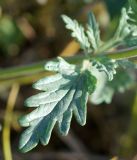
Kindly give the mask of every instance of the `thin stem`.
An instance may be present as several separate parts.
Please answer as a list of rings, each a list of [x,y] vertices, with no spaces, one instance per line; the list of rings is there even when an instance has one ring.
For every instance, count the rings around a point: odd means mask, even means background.
[[[43,71],[44,71],[44,66],[46,62],[47,61],[43,61],[29,65],[22,66],[18,67],[14,67],[7,69],[6,68],[6,73],[4,68],[4,70],[0,70],[0,81],[2,78],[3,80],[6,75],[6,79],[9,78],[22,76],[27,75],[31,76],[33,74],[39,73]],[[60,54],[60,56],[64,57],[68,56],[69,51],[70,52],[72,53],[70,54],[69,55],[69,56],[73,56],[78,52],[79,48],[79,44],[74,41],[71,41],[63,50]],[[75,57],[73,61],[72,59],[72,63],[75,59]]]
[[[12,160],[12,154],[10,140],[10,128],[12,119],[12,115],[11,117],[15,104],[16,100],[19,90],[19,85],[17,84],[13,84],[8,100],[6,108],[6,110],[4,118],[4,124],[2,136],[3,140],[3,147],[4,159],[7,160]]]
[[[109,51],[108,50],[113,48],[117,46],[118,42],[117,40],[116,42],[116,40],[112,38],[112,39],[105,43],[101,45],[99,49],[98,49],[96,54],[101,54],[105,52],[105,51]]]
[[[116,60],[127,59],[132,58],[136,58],[137,56],[137,47],[132,47],[132,48],[120,50],[120,51],[113,52],[110,54],[108,54],[108,57]],[[135,61],[136,63],[136,60]]]
[[[40,73],[45,71],[44,66],[46,62],[49,62],[47,61],[42,61],[40,62],[28,65],[16,67],[9,68],[0,70],[0,80],[9,79],[16,78],[14,77],[25,76],[23,75],[28,76],[34,74]],[[73,63],[77,63],[81,61],[85,58],[85,55],[78,55],[80,56],[76,56],[65,58],[68,62]],[[53,59],[51,60],[55,60],[57,59]]]
[[[34,74],[36,75],[42,72],[45,72],[44,65],[47,61],[41,61],[43,62],[39,62],[34,64],[24,66],[9,68],[0,70],[0,81],[8,79],[10,79],[22,76],[28,76],[28,77]],[[112,53],[102,54],[100,55],[106,55],[110,58],[118,60],[120,59],[124,59],[133,58],[137,57],[137,48],[133,47],[135,48],[133,48],[126,50],[117,51]],[[74,64],[82,62],[84,59],[88,59],[84,56],[86,55],[78,55],[76,56],[64,58],[70,63],[76,63]],[[137,62],[135,59],[135,63]],[[55,60],[57,59],[52,59]],[[95,56],[97,56],[96,54]]]
[[[3,79],[7,78],[6,79],[15,77],[22,76],[27,75],[25,76],[32,74],[38,73],[44,71],[44,67],[45,61],[43,61],[29,65],[21,66],[17,67],[13,67],[5,69],[0,70],[0,80]]]

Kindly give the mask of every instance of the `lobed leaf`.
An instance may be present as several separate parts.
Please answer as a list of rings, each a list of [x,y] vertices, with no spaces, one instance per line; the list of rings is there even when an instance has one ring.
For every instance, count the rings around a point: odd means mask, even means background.
[[[114,36],[114,39],[119,42],[123,41],[130,33],[131,32],[127,21],[128,20],[128,16],[127,11],[124,7],[122,10],[120,21],[117,29]]]
[[[137,64],[136,64],[131,61],[127,59],[123,60],[117,60],[117,62],[118,66],[124,69],[136,69],[137,68]]]
[[[34,84],[34,88],[36,88],[43,91],[43,92],[33,96],[27,99],[25,103],[28,107],[33,106],[37,108],[30,113],[24,116],[20,120],[20,124],[25,127],[28,127],[21,136],[20,144],[19,147],[22,152],[26,152],[32,149],[40,142],[44,145],[48,144],[49,140],[51,136],[51,133],[57,121],[60,134],[66,135],[69,130],[72,117],[73,113],[76,118],[77,122],[81,125],[85,125],[86,121],[86,113],[87,111],[86,106],[88,98],[89,93],[94,92],[96,84],[96,78],[87,70],[85,70],[80,72],[74,71],[68,74],[63,74],[59,73],[50,77],[42,79]],[[72,67],[70,64],[70,70]],[[66,67],[63,69],[66,70]],[[65,66],[69,66],[68,64]],[[63,62],[58,62],[61,63]]]
[[[92,66],[95,66],[98,70],[100,72],[105,72],[107,76],[109,81],[113,80],[113,77],[116,73],[116,69],[118,66],[116,61],[112,59],[107,58],[109,57],[104,56],[100,56],[95,58],[90,62],[92,62]]]
[[[72,20],[72,19],[65,15],[62,15],[63,20],[66,24],[66,28],[72,31],[72,37],[76,38],[76,39],[80,44],[81,48],[86,51],[89,51],[90,47],[90,44],[84,30],[83,26],[79,24],[76,20]]]
[[[95,104],[97,105],[103,102],[107,103],[107,104],[111,103],[113,97],[116,92],[122,93],[127,90],[131,88],[131,87],[135,85],[135,78],[132,72],[127,72],[126,70],[122,69],[121,69],[117,71],[117,73],[112,81],[107,81],[102,75],[102,83],[100,83],[100,86],[97,87],[95,91],[90,97],[90,101]],[[97,88],[99,87],[99,89]]]
[[[91,11],[88,16],[88,20],[87,31],[88,38],[92,48],[93,48],[94,51],[96,51],[99,47],[101,41],[100,38],[100,32],[99,27],[96,21],[96,20],[94,15]]]

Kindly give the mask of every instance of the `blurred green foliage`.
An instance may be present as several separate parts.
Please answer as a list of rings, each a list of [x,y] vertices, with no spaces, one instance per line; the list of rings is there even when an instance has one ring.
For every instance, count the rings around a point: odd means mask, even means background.
[[[58,55],[68,43],[70,39],[69,33],[65,29],[64,25],[60,17],[60,15],[65,13],[73,18],[74,17],[80,21],[84,22],[86,21],[87,13],[92,10],[95,14],[100,25],[102,35],[103,39],[108,39],[115,30],[117,25],[121,10],[122,7],[127,4],[127,0],[29,0],[25,0],[21,1],[17,0],[0,0],[0,64],[6,67],[10,65],[12,60],[12,65],[16,65],[21,63],[23,64],[27,62],[30,63],[33,61],[38,61],[42,57],[41,59],[46,59],[48,56],[51,57]],[[30,37],[30,39],[24,36],[24,34],[19,25],[18,20],[21,20],[24,19],[22,27],[27,21],[28,25],[25,34],[29,33],[34,32],[35,36]],[[111,152],[108,144],[105,144],[101,142],[103,146],[103,150],[107,149],[107,153]],[[126,124],[127,122],[127,115],[130,116],[125,105],[123,111],[127,112],[126,113]],[[119,113],[113,112],[110,114],[117,114],[117,115],[111,116],[111,120],[115,117],[116,119]],[[110,137],[108,139],[107,134],[104,133],[104,137],[106,136],[109,143],[113,143]],[[119,127],[116,132],[121,135],[121,128],[123,127]],[[102,126],[102,117],[98,127],[101,128]],[[131,147],[132,151],[136,151],[136,148]],[[126,82],[121,79],[121,83],[125,84]],[[14,57],[11,60],[11,56],[16,56],[16,61]],[[114,150],[115,150],[117,146],[113,146]],[[130,99],[128,95],[128,98],[124,98],[127,100]],[[99,22],[102,22],[106,25],[103,25]],[[130,44],[128,45],[133,45],[131,40]],[[111,112],[109,108],[107,112]],[[134,128],[135,133],[137,128]],[[99,7],[104,5],[106,7]],[[6,88],[6,87],[2,85],[0,86]],[[96,115],[95,111],[93,116]],[[114,133],[111,134],[115,137]],[[113,83],[113,84],[115,88],[115,83]],[[108,126],[109,130],[110,128],[109,124]],[[7,61],[7,56],[9,58]],[[100,6],[98,5],[100,2]],[[106,17],[103,15],[107,15]],[[96,147],[100,147],[99,145]],[[128,155],[131,153],[127,153]],[[95,144],[94,147],[96,148]],[[131,111],[131,105],[130,108]],[[110,130],[107,131],[110,132]]]
[[[12,17],[7,16],[3,16],[0,20],[0,48],[2,52],[1,53],[5,55],[5,54],[8,55],[16,55],[19,51],[19,47],[23,42],[24,38],[23,35],[16,24],[16,23],[12,18]]]

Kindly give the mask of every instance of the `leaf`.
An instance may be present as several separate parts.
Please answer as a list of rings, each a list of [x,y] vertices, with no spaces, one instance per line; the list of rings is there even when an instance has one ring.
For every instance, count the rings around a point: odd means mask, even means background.
[[[118,63],[119,67],[122,67],[124,69],[136,69],[137,67],[137,65],[133,63],[134,62],[127,60],[129,59],[124,59],[126,60],[117,60],[117,65]]]
[[[84,28],[83,26],[79,24],[76,20],[71,20],[68,16],[64,15],[62,17],[64,21],[66,24],[66,28],[72,31],[72,37],[76,38],[76,39],[80,44],[81,48],[88,53],[91,52],[96,51],[98,49],[101,42],[100,38],[100,34],[99,27],[96,21],[94,14],[92,12],[90,13],[89,14],[88,19],[88,23],[86,32],[85,34]]]
[[[129,0],[129,4],[134,12],[137,14],[137,0]]]
[[[90,101],[95,104],[99,104],[103,102],[108,103],[108,104],[111,103],[113,96],[115,92],[123,92],[127,89],[134,85],[135,81],[135,78],[130,69],[134,70],[137,66],[135,64],[128,60],[120,60],[114,61],[106,57],[101,57],[101,55],[98,59],[98,57],[94,60],[92,62],[93,67],[96,67],[96,69],[93,73],[93,68],[90,69],[92,69],[92,73],[97,79],[97,83],[96,88],[94,92],[90,97]],[[117,67],[117,71],[115,70]],[[130,73],[128,71],[129,69]],[[103,70],[104,72],[104,73],[102,72]],[[109,77],[109,82],[108,80]]]
[[[105,87],[107,82],[108,78],[105,72],[99,72],[99,70],[97,68],[93,66],[92,70],[92,74],[96,76],[97,80],[96,88],[93,94],[89,96],[91,97],[89,98],[90,100],[93,104],[99,104],[103,102],[104,101],[103,97],[105,93],[104,90]]]
[[[100,32],[99,27],[96,21],[94,14],[91,12],[90,11],[88,18],[88,20],[87,33],[89,40],[89,41],[94,51],[96,51],[97,50],[99,46],[101,41],[100,38]]]
[[[108,87],[111,87],[115,92],[119,92],[123,93],[124,91],[128,89],[132,86],[135,85],[136,79],[135,81],[135,77],[133,73],[133,72],[125,70],[126,69],[120,69],[115,76],[113,81],[107,83]]]
[[[134,75],[130,72],[125,71],[127,70],[121,69],[117,71],[117,73],[112,81],[107,81],[104,77],[100,75],[100,77],[102,77],[102,81],[100,82],[100,86],[98,86],[97,87],[93,94],[90,96],[90,100],[92,103],[97,105],[102,103],[104,102],[108,104],[111,103],[113,97],[116,92],[118,92],[122,93],[126,90],[130,88],[135,85],[135,79]],[[96,84],[98,85],[98,83]]]
[[[84,31],[84,30],[83,26],[79,24],[76,20],[72,20],[72,19],[65,15],[62,15],[63,20],[66,24],[66,28],[72,31],[72,37],[76,38],[76,39],[80,44],[81,48],[86,51],[89,52],[90,46],[90,44],[86,35]]]
[[[129,17],[128,22],[132,25],[137,25],[137,13],[135,13],[132,9],[132,8],[128,11],[128,15]]]
[[[61,73],[42,79],[35,83],[33,86],[35,88],[44,91],[40,93],[31,97],[26,100],[25,105],[29,107],[37,107],[32,112],[24,116],[20,120],[20,124],[25,127],[28,127],[21,136],[20,143],[19,147],[22,152],[26,152],[34,148],[40,141],[43,145],[47,145],[51,136],[52,131],[56,123],[58,122],[58,126],[60,134],[66,135],[69,130],[72,117],[73,113],[75,115],[77,122],[81,125],[85,125],[86,121],[86,113],[87,111],[86,106],[88,98],[88,95],[94,91],[96,84],[96,79],[88,70],[82,71],[78,71],[74,70],[65,74],[66,69],[71,69],[75,66],[69,64],[62,59],[58,59],[61,60],[57,63],[47,63],[45,67],[51,70],[55,70],[54,66],[58,66],[56,71],[61,71]],[[62,63],[66,65],[61,70]]]
[[[103,56],[99,56],[95,58],[90,62],[92,62],[92,66],[95,66],[98,70],[100,72],[105,72],[108,77],[109,82],[110,81],[113,80],[113,75],[117,74],[116,73],[116,69],[118,66],[115,60],[111,59],[107,58],[109,57]]]
[[[114,47],[122,45],[130,46],[133,47],[131,46],[135,46],[137,45],[136,41],[137,43],[137,20],[136,16],[137,18],[137,13],[134,12],[131,7],[129,9],[123,8],[121,13],[121,17],[119,23],[119,24],[114,35],[111,40],[112,43]]]
[[[69,74],[73,72],[74,72],[75,68],[75,65],[72,65],[71,63],[71,65],[64,60],[63,58],[59,57],[56,59],[59,61],[55,62],[57,61],[50,61],[45,64],[45,70],[57,72],[59,72],[63,74]]]
[[[91,103],[96,104],[94,105],[98,105],[104,102],[104,103],[109,104],[110,104],[114,95],[114,88],[113,90],[110,86],[109,88],[106,84],[106,86],[104,86],[100,92],[94,92],[97,93],[93,95],[95,96],[91,95],[90,98]]]
[[[120,40],[120,42],[124,40],[130,33],[131,32],[127,21],[128,20],[128,16],[127,11],[124,7],[122,10],[122,13],[119,24],[114,36],[114,39],[119,42]]]
[[[130,33],[124,40],[124,44],[129,47],[132,47],[137,45],[137,1],[135,0],[129,0],[129,4],[130,6],[127,12],[127,17],[126,15],[127,19],[128,27],[130,29]]]
[[[131,37],[127,37],[124,41],[123,44],[128,47],[133,47],[137,45],[137,36],[129,36]]]

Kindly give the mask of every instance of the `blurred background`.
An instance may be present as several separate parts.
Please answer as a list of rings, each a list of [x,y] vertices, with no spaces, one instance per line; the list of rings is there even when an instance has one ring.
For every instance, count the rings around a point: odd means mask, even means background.
[[[61,137],[55,129],[53,133],[49,144],[44,147],[40,145],[29,153],[23,154],[18,151],[19,136],[23,130],[18,123],[18,118],[31,110],[24,108],[24,100],[37,92],[31,86],[33,82],[46,75],[46,73],[39,73],[25,77],[17,77],[7,78],[0,80],[0,160],[11,160],[11,156],[14,160],[95,160],[129,160],[127,159],[136,160],[137,148],[137,97],[132,89],[122,94],[117,94],[115,95],[111,104],[103,104],[99,106],[88,104],[87,126],[81,127],[74,121],[72,123],[70,132],[67,137]],[[107,39],[112,36],[118,23],[120,15],[121,8],[127,5],[127,0],[45,0],[25,0],[21,1],[17,0],[0,0],[0,70],[16,66],[30,64],[58,56],[71,56],[79,53],[79,46],[72,38],[71,40],[70,32],[65,29],[65,26],[61,18],[61,14],[66,14],[84,24],[87,20],[87,16],[88,12],[93,11],[99,23],[101,31],[102,39]],[[10,139],[6,139],[6,135],[10,135]],[[11,148],[7,146],[11,142]],[[12,150],[12,155],[9,153],[10,149]],[[4,158],[6,153],[8,158]]]

